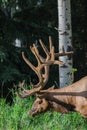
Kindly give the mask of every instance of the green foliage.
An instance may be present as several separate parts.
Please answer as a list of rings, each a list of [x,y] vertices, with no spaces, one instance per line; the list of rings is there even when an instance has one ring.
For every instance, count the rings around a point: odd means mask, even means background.
[[[5,59],[6,61],[7,54],[3,47],[1,45],[0,47],[0,60],[1,64]]]
[[[7,48],[1,47],[0,50],[0,62],[1,60],[0,67],[0,73],[1,73],[0,77],[0,81],[5,82],[11,81],[15,81],[15,78],[19,76],[20,76],[21,73],[20,72],[14,63],[18,64],[20,61],[19,57],[18,56],[17,51],[15,51],[15,48],[14,48],[10,46],[10,47],[13,51],[12,52]],[[15,58],[16,55],[16,60]]]
[[[21,75],[19,71],[15,68],[11,68],[11,66],[9,64],[8,67],[6,66],[3,67],[3,72],[1,76],[0,74],[0,79],[4,81],[2,82],[5,82],[10,81],[8,82],[14,81],[14,77],[16,76],[20,76]]]
[[[18,48],[14,47],[14,43],[16,38],[22,39],[21,40],[23,44],[24,42],[27,46],[28,47],[34,42],[40,38],[42,38],[42,36],[47,43],[48,41],[48,35],[53,35],[55,40],[56,35],[57,37],[57,32],[54,28],[57,24],[57,17],[55,17],[56,14],[57,16],[57,11],[56,4],[52,4],[54,3],[53,0],[50,2],[52,3],[47,2],[47,5],[43,0],[42,3],[38,0],[37,1],[33,0],[26,0],[26,2],[25,2],[22,0],[14,1],[16,0],[1,0],[0,3],[0,82],[2,85],[2,82],[16,82],[19,80],[27,79],[29,76],[30,71],[27,71],[31,69],[30,68],[28,69],[27,65],[24,64],[22,60],[21,53],[22,50],[24,50],[24,48]],[[28,56],[29,59],[33,59],[31,53],[29,53]],[[56,45],[57,40],[54,41]],[[26,54],[27,53],[27,49],[25,49]],[[54,16],[56,19],[55,21]],[[51,10],[53,9],[54,11]]]
[[[72,68],[72,72],[74,73],[77,72],[77,68]]]
[[[63,115],[56,112],[49,112],[42,114],[40,114],[34,117],[30,117],[29,115],[29,111],[31,107],[34,100],[34,98],[26,99],[21,99],[17,97],[15,99],[14,97],[14,102],[12,106],[9,106],[9,104],[6,104],[5,101],[6,100],[0,99],[0,129],[3,130],[68,130],[66,129],[73,130],[86,130],[87,128],[87,120],[82,118],[79,113],[73,113]]]

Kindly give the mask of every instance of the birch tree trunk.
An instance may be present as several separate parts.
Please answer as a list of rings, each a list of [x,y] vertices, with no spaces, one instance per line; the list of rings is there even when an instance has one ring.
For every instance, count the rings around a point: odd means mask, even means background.
[[[62,52],[62,48],[64,47],[65,51],[71,51],[72,49],[72,43],[71,39],[72,39],[71,22],[71,13],[70,0],[58,0],[58,20],[59,30],[58,28],[59,32],[59,52]],[[72,83],[73,79],[72,68],[72,57],[70,56],[62,56],[64,57],[59,57],[59,60],[63,61],[65,64],[63,66],[59,66],[59,83],[60,81],[59,86],[62,87],[66,86],[71,83]]]

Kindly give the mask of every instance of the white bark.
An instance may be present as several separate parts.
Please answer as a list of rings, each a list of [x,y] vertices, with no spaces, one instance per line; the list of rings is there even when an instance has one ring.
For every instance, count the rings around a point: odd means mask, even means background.
[[[59,31],[59,51],[60,53],[62,51],[62,47],[64,47],[65,51],[71,51],[72,46],[71,39],[72,35],[71,30],[71,14],[70,10],[71,12],[70,4],[70,0],[58,0],[58,15]],[[72,71],[72,57],[64,56],[62,57],[58,57],[60,58],[58,59],[62,61],[66,64],[62,66],[59,66],[59,83],[60,81],[59,86],[62,87],[66,86],[71,83],[72,83],[73,78]]]
[[[21,47],[21,40],[17,38],[16,37],[15,44],[16,47]]]

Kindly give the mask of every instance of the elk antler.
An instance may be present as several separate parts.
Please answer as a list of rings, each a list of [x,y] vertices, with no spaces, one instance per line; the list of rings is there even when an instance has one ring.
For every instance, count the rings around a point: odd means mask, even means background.
[[[24,60],[37,75],[39,79],[39,81],[36,85],[32,84],[32,86],[35,87],[31,90],[27,90],[23,87],[22,86],[23,92],[20,94],[19,95],[24,98],[25,97],[27,97],[34,94],[35,93],[36,93],[42,89],[46,84],[48,80],[49,76],[49,66],[53,64],[58,64],[56,65],[63,64],[63,62],[61,61],[55,60],[56,57],[60,56],[60,54],[61,53],[55,53],[54,46],[53,46],[51,37],[49,36],[50,51],[48,50],[40,38],[39,42],[44,51],[46,55],[46,58],[42,57],[39,53],[39,52],[37,47],[34,43],[32,47],[30,45],[30,48],[32,52],[35,56],[37,60],[38,64],[37,66],[34,66],[26,57],[24,53],[25,52],[22,52],[22,56]],[[64,52],[62,53],[61,54],[62,55],[66,55],[66,53]],[[42,72],[42,70],[44,67],[44,72]],[[68,51],[67,53],[69,53]]]

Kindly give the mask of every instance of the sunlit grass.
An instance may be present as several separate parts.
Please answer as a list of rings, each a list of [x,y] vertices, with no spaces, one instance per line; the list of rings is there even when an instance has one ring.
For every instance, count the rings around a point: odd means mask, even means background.
[[[72,113],[64,115],[54,112],[49,112],[42,114],[40,114],[36,116],[33,118],[29,116],[29,111],[32,105],[34,99],[30,98],[31,99],[21,99],[17,97],[15,99],[14,97],[14,102],[12,106],[11,106],[8,104],[6,104],[4,99],[0,99],[0,130],[69,130],[87,130],[87,120],[82,118],[80,114],[76,113]]]

